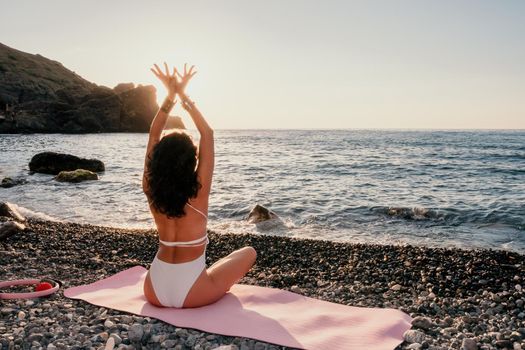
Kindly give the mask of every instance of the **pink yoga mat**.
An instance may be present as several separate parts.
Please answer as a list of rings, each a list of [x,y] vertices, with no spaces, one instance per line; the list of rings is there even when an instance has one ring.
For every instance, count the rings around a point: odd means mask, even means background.
[[[290,347],[309,349],[368,349],[373,350],[393,349],[403,341],[403,333],[411,327],[411,317],[399,310],[391,309],[354,307],[319,300],[279,289],[237,284],[218,302],[204,307],[188,309],[162,308],[149,304],[143,294],[143,284],[147,271],[143,266],[136,266],[90,284],[69,288],[63,292],[66,297],[84,300],[92,304],[144,316],[152,317],[180,327],[197,329],[216,334],[245,337]]]

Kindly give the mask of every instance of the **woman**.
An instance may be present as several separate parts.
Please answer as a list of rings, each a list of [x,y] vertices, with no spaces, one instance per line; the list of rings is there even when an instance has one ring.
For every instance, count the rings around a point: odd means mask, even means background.
[[[239,280],[249,271],[256,259],[256,251],[251,247],[245,247],[232,253],[206,269],[205,260],[206,246],[208,242],[206,230],[209,196],[211,187],[214,164],[214,146],[213,131],[195,105],[185,93],[186,86],[195,73],[192,66],[188,71],[185,64],[182,76],[175,68],[171,74],[165,62],[165,73],[155,64],[151,70],[162,82],[168,90],[168,95],[151,124],[145,162],[143,181],[143,189],[148,199],[150,209],[156,224],[160,241],[159,248],[145,279],[144,288],[145,297],[150,303],[160,307],[197,307],[213,303],[219,299]],[[180,98],[182,106],[190,115],[200,134],[199,148],[194,144],[190,136],[184,132],[179,131],[160,137],[170,111],[176,102],[176,94]]]

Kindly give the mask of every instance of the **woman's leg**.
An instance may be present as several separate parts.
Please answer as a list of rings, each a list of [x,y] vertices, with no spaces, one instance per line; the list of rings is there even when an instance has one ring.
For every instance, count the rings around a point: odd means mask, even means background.
[[[256,258],[256,250],[252,247],[248,246],[235,251],[218,261],[208,268],[208,274],[213,281],[216,287],[225,292],[229,290],[230,287],[243,277],[251,268],[255,262]]]
[[[242,278],[251,268],[255,262],[256,258],[256,252],[254,248],[248,246],[235,251],[215,263],[200,275],[190,290],[184,303],[184,307],[196,307],[209,304],[214,302],[221,298],[230,288],[234,284]]]

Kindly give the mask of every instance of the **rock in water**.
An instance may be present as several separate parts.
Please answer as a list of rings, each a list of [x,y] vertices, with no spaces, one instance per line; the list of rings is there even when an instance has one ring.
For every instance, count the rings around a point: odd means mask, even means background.
[[[248,216],[248,221],[251,223],[258,223],[269,220],[274,219],[278,219],[278,217],[275,213],[268,209],[258,204],[255,205],[255,206],[250,212]]]
[[[427,209],[423,208],[414,207],[416,208],[395,207],[391,207],[387,209],[386,214],[390,216],[403,218],[409,220],[415,220],[428,218],[432,218],[435,214]]]
[[[0,184],[0,187],[7,188],[9,188],[15,186],[15,184],[12,178],[8,177],[5,177]]]
[[[98,175],[95,173],[88,170],[82,169],[77,169],[73,171],[61,171],[54,179],[61,182],[71,182],[76,183],[89,180],[98,180]]]
[[[20,222],[24,222],[26,220],[25,217],[18,212],[11,203],[5,202],[4,203],[0,203],[0,216],[3,216],[8,217]]]
[[[6,238],[22,231],[25,230],[25,225],[22,224],[14,221],[6,221],[8,222],[0,223],[0,241],[2,241]]]
[[[104,162],[96,159],[90,159],[80,158],[73,155],[51,152],[43,152],[33,156],[29,164],[30,171],[40,173],[56,175],[63,171],[72,171],[78,169],[83,169],[95,172],[101,172],[105,170]]]
[[[7,188],[26,183],[26,180],[22,179],[14,179],[10,177],[5,177],[0,184],[0,187]]]

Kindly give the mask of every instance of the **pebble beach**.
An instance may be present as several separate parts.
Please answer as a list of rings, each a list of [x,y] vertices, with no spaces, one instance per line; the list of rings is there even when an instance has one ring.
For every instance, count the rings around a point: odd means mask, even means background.
[[[246,245],[252,245],[258,252],[257,262],[241,283],[285,289],[311,297],[346,305],[400,309],[413,317],[413,327],[404,334],[405,341],[395,349],[525,349],[524,269],[525,256],[514,252],[491,250],[466,250],[446,248],[429,248],[406,245],[384,245],[341,243],[331,241],[209,231],[210,239],[206,257],[208,266],[231,251]],[[103,349],[111,337],[117,349],[287,349],[283,347],[246,338],[231,337],[176,327],[158,320],[95,306],[82,301],[65,298],[62,293],[65,288],[90,283],[137,265],[148,268],[158,248],[158,236],[155,230],[131,230],[81,224],[41,221],[29,219],[26,230],[0,241],[0,276],[2,280],[47,277],[60,280],[64,284],[58,292],[49,297],[26,300],[3,300],[0,306],[0,349]]]

